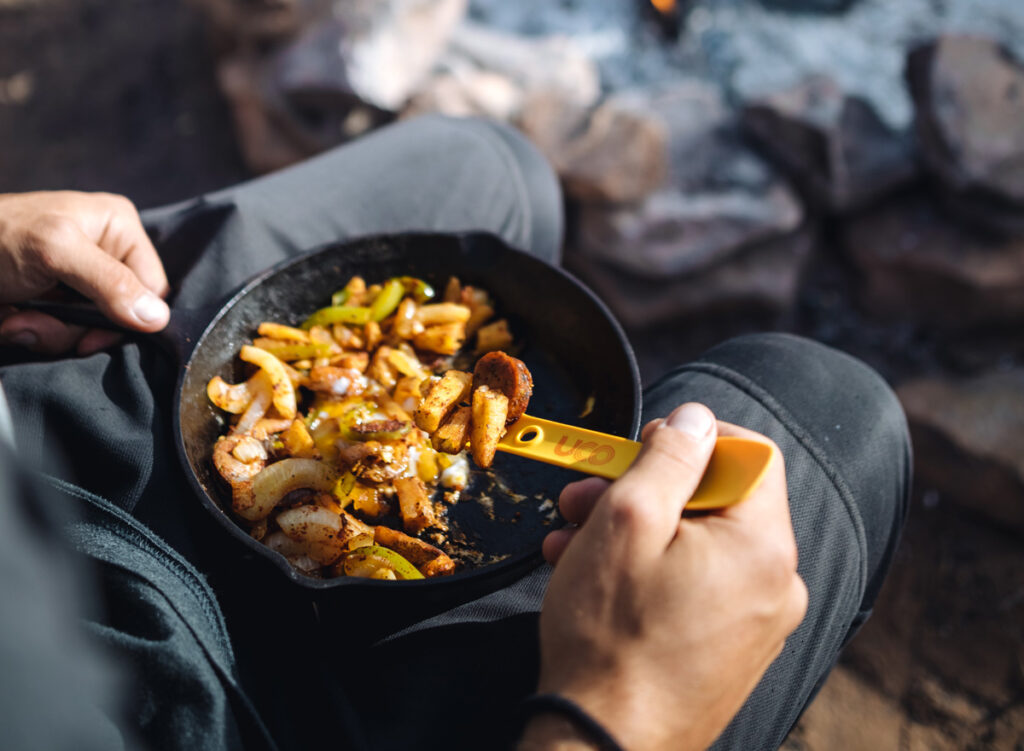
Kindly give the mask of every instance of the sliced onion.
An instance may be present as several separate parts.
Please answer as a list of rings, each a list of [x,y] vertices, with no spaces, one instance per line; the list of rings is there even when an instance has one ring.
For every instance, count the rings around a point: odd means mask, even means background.
[[[268,377],[264,371],[260,371],[251,379],[253,396],[252,400],[241,417],[232,430],[232,434],[239,435],[247,435],[251,433],[258,422],[262,419],[269,408],[272,400],[273,394]]]
[[[312,489],[327,492],[331,490],[337,480],[337,471],[327,465],[315,460],[300,458],[287,458],[267,466],[253,478],[251,492],[234,498],[234,511],[249,521],[257,521],[268,516],[284,496],[295,490],[304,489]]]
[[[296,398],[293,384],[283,362],[272,354],[261,349],[250,345],[243,345],[240,352],[241,359],[254,364],[261,368],[269,376],[273,392],[273,403],[282,418],[295,418],[297,410]]]
[[[245,382],[237,384],[228,384],[219,376],[215,376],[209,382],[207,388],[207,394],[210,400],[219,408],[233,414],[239,414],[243,413],[252,400],[254,393],[254,382],[258,379],[254,376]]]
[[[282,511],[277,515],[276,520],[282,532],[290,538],[302,544],[305,548],[305,554],[323,565],[329,565],[338,559],[345,548],[345,543],[350,535],[346,534],[342,520],[338,515],[320,506],[308,505]]]

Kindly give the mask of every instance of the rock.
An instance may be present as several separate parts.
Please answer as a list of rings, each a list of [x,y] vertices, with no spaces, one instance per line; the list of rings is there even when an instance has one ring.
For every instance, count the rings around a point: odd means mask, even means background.
[[[978,725],[986,719],[986,709],[961,693],[947,688],[932,676],[922,676],[911,689],[910,701],[915,717],[927,716],[934,713],[945,720],[961,726]]]
[[[965,747],[958,738],[952,737],[944,728],[912,722],[907,724],[905,751],[960,751]]]
[[[453,30],[449,46],[441,61],[442,68],[456,72],[470,67],[502,75],[511,80],[528,95],[534,92],[559,92],[566,102],[577,107],[588,108],[596,102],[601,92],[600,76],[596,65],[590,55],[572,38],[564,35],[528,36],[501,32],[472,22],[464,21]]]
[[[1024,443],[1024,371],[1015,370],[1007,372],[995,372],[966,380],[925,378],[902,384],[897,392],[908,418],[915,451],[916,477],[919,486],[935,488],[940,494],[1018,533],[1024,533],[1024,453],[1019,449]]]
[[[509,123],[521,112],[525,93],[509,78],[501,74],[482,70],[471,70],[456,74],[447,73],[434,76],[413,96],[402,112],[402,117],[407,118],[429,113],[440,113],[455,117],[481,116]]]
[[[827,13],[843,12],[848,10],[857,0],[761,0],[762,4],[767,8],[804,12],[818,13],[822,12]]]
[[[662,186],[639,201],[614,205],[590,201],[580,207],[578,248],[582,254],[642,277],[656,278],[689,273],[715,264],[744,248],[789,234],[803,222],[803,209],[795,194],[779,173],[743,143],[717,90],[699,81],[684,81],[665,88],[626,92],[609,100],[604,106],[629,116],[661,124],[668,139],[663,158],[668,161]],[[620,154],[629,149],[631,141],[605,145]],[[654,142],[643,152],[653,158]]]
[[[319,17],[323,10],[324,3],[317,0],[189,0],[190,4],[202,12],[216,46],[221,53],[229,53],[257,45],[262,40],[279,40],[292,36]]]
[[[849,222],[841,231],[842,245],[863,277],[864,305],[871,311],[901,319],[910,318],[950,329],[961,329],[999,323],[1015,324],[1024,316],[1024,238],[1006,238],[951,222],[927,200],[919,197],[908,197],[890,202]]]
[[[788,311],[795,301],[800,274],[815,242],[814,232],[804,230],[745,249],[725,262],[687,275],[672,277],[642,277],[623,272],[620,267],[606,264],[578,254],[571,260],[571,266],[609,305],[625,326],[633,328],[644,328],[666,322],[718,314],[725,316],[752,313],[775,315]]]
[[[229,103],[242,156],[249,169],[257,173],[269,172],[300,161],[316,152],[317,147],[305,138],[300,124],[279,98],[268,99],[266,86],[261,85],[266,73],[266,65],[252,57],[235,56],[222,60],[217,67],[217,79],[221,90]]]
[[[915,124],[927,166],[953,198],[952,205],[973,218],[998,228],[1014,231],[1024,228],[1024,105],[1024,66],[994,41],[969,36],[945,36],[912,52],[908,58],[906,75],[915,104]]]
[[[709,170],[701,153],[715,129],[729,126],[729,114],[716,87],[695,79],[684,79],[670,85],[622,91],[608,98],[592,111],[553,91],[542,91],[527,100],[518,125],[553,163],[570,196],[587,202],[631,204],[638,203],[669,184],[673,175],[679,184],[694,184],[706,177]],[[692,169],[695,164],[702,164],[699,174]]]
[[[520,128],[552,163],[568,195],[579,200],[622,203],[642,200],[665,182],[668,147],[668,134],[663,122],[655,115],[621,107],[614,101],[605,102],[591,113],[565,100],[560,93],[553,91],[534,94],[528,101],[519,119]]]
[[[743,108],[742,119],[744,128],[764,151],[792,175],[809,201],[835,212],[844,213],[859,209],[913,180],[916,170],[909,138],[904,134],[895,132],[882,122],[870,104],[858,97],[845,95],[837,83],[826,76],[812,76],[797,86],[751,102]]]
[[[901,700],[911,684],[915,673],[915,655],[920,636],[922,618],[929,604],[929,592],[921,582],[920,572],[925,566],[919,562],[926,556],[909,541],[899,551],[874,607],[874,613],[844,650],[841,657],[842,664],[852,668],[881,693],[896,701]]]
[[[810,751],[831,751],[835,749],[900,749],[901,730],[904,720],[898,704],[880,694],[850,670],[841,666],[833,670],[817,696],[802,716],[793,732],[795,747]]]
[[[1020,749],[1024,744],[1024,705],[1018,704],[1017,706],[1002,712],[993,724],[993,734],[988,747],[994,749]]]
[[[345,141],[391,119],[410,96],[424,82],[445,49],[453,29],[465,13],[466,0],[366,0],[327,2],[312,0],[194,0],[206,14],[219,50],[218,79],[231,105],[243,152],[249,167],[259,172],[279,168]]]
[[[371,11],[350,22],[346,17],[353,0],[342,0],[334,4],[334,12],[347,28],[342,40],[341,54],[346,64],[347,77],[353,91],[366,102],[382,109],[397,111],[425,80],[444,52],[466,10],[467,0],[362,0],[353,5],[365,5]]]

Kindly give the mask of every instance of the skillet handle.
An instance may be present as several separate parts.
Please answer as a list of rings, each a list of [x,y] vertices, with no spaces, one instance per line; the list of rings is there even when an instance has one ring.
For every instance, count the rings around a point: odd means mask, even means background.
[[[19,303],[15,306],[21,310],[31,310],[49,315],[65,323],[118,332],[133,337],[150,338],[176,359],[180,365],[186,362],[194,347],[203,325],[208,319],[201,312],[171,308],[169,323],[163,330],[149,334],[125,327],[110,320],[92,303],[39,300],[32,300]]]

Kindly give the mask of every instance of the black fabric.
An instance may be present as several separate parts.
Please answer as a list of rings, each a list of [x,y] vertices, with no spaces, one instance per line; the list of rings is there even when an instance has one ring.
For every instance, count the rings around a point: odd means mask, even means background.
[[[202,511],[186,485],[171,444],[169,413],[175,368],[151,342],[138,341],[86,358],[0,368],[0,381],[8,392],[23,460],[55,476],[59,494],[79,506],[80,519],[66,526],[77,550],[99,566],[106,609],[87,618],[93,645],[112,651],[132,690],[128,707],[144,740],[155,748],[258,748],[267,743],[250,701],[282,749],[305,749],[329,741],[334,748],[408,749],[497,747],[514,733],[516,705],[536,687],[537,617],[549,571],[544,566],[510,587],[366,646],[345,623],[323,622],[303,594],[279,579],[262,579]],[[892,394],[872,372],[852,359],[802,339],[765,335],[727,343],[646,391],[645,419],[664,414],[682,400],[704,401],[722,418],[759,430],[777,441],[784,451],[802,572],[812,596],[808,617],[717,746],[753,750],[777,746],[830,667],[841,646],[868,612],[896,542],[905,503],[910,461],[902,415]],[[487,230],[554,261],[561,245],[560,197],[552,171],[518,135],[488,123],[433,117],[381,129],[351,146],[266,178],[144,215],[172,274],[178,307],[208,306],[252,275],[289,254],[338,238],[410,229]],[[0,673],[0,691],[11,692],[18,673]],[[60,667],[40,660],[44,674],[57,681]],[[374,613],[355,612],[347,624],[356,626]],[[216,591],[230,643],[210,592]],[[0,552],[10,532],[0,524]]]

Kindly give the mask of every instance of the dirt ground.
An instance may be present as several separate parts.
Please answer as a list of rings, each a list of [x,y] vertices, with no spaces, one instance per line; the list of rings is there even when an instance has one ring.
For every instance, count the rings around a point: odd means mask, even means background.
[[[176,0],[0,0],[0,192],[60,188],[115,191],[128,195],[144,208],[181,199],[248,177],[234,141],[229,114],[218,93],[197,17]],[[947,503],[927,488],[919,488],[901,549],[874,616],[841,659],[837,669],[786,744],[791,751],[977,749],[1024,750],[1024,571],[1020,540]],[[801,314],[788,322],[772,322],[828,341],[862,356],[892,379],[920,368],[889,328],[870,323],[843,302],[842,267],[826,258],[810,276]],[[764,322],[748,321],[682,336],[675,330],[636,335],[635,344],[647,378],[734,330],[758,328]],[[823,334],[822,317],[834,313],[844,324]]]

